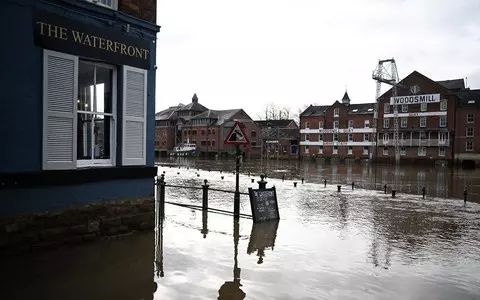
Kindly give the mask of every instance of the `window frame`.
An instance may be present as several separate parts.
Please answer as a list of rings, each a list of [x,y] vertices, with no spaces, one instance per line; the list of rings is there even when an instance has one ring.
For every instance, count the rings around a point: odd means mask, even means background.
[[[401,147],[400,150],[400,154],[401,156],[405,156],[407,153],[406,147]]]
[[[417,156],[426,156],[427,153],[426,148],[427,147],[420,146],[422,147],[418,147],[417,154]],[[422,151],[419,150],[423,149],[424,151],[423,150],[421,154],[420,152]]]
[[[408,126],[408,118],[406,117],[402,117],[401,120],[401,126],[399,127],[403,128],[407,128]]]
[[[474,137],[474,127],[467,127],[466,130],[466,137]],[[471,134],[469,134],[469,130],[471,130]]]
[[[439,153],[438,151],[438,156],[443,157],[445,156],[446,152],[446,151],[445,147],[439,147],[438,149]],[[441,151],[442,150],[444,151]]]
[[[319,121],[319,129],[323,129],[324,127],[324,121]]]
[[[408,111],[408,105],[404,104],[402,104],[401,109],[402,114],[403,113],[407,113]]]
[[[389,155],[389,151],[388,147],[383,147],[382,154],[382,155],[387,156]]]
[[[310,129],[310,123],[311,122],[307,121],[305,123],[305,129]]]
[[[386,118],[384,119],[383,120],[383,128],[388,129],[389,127],[389,120],[390,119]]]
[[[473,113],[467,113],[467,123],[472,124],[474,123],[475,119],[475,114]],[[471,119],[470,121],[470,117],[471,115]]]
[[[365,120],[364,123],[364,128],[370,128],[370,124],[369,120]]]
[[[419,122],[419,127],[422,128],[426,128],[427,126],[427,118],[425,117],[420,117]],[[424,120],[424,123],[422,127],[422,124],[422,120]]]
[[[348,123],[348,128],[354,128],[354,120],[349,120]]]
[[[389,114],[390,112],[390,104],[388,103],[384,103],[384,114]]]
[[[468,152],[473,152],[474,146],[474,145],[473,141],[466,141],[465,146],[465,151]],[[471,145],[471,147],[468,146]]]
[[[339,129],[339,125],[340,127],[339,121],[334,121],[333,124],[333,129]]]
[[[341,109],[337,108],[334,108],[334,117],[338,117],[339,115],[339,110]]]
[[[118,10],[118,0],[110,0],[112,1],[112,5],[110,6],[100,2],[102,0],[86,0],[86,2],[89,2],[96,5],[114,10]]]
[[[448,108],[448,100],[446,99],[442,99],[440,102],[440,111],[446,111]]]
[[[426,102],[422,102],[424,103],[421,103],[421,112],[425,112],[428,111],[428,104]]]
[[[440,117],[439,120],[439,126],[440,128],[444,128],[447,127],[447,118],[445,117]],[[444,124],[442,126],[442,120]]]
[[[117,123],[117,109],[118,97],[117,93],[118,87],[118,69],[115,65],[111,65],[99,62],[84,60],[79,58],[79,69],[81,63],[84,63],[95,66],[100,66],[109,69],[113,71],[112,76],[112,113],[106,113],[90,111],[77,110],[76,117],[78,123],[78,112],[87,115],[100,115],[107,116],[111,117],[110,140],[110,159],[95,159],[93,154],[91,159],[77,159],[76,163],[78,168],[87,167],[99,167],[114,166],[116,162],[116,157],[117,139],[116,137],[117,133],[116,129]],[[79,86],[78,77],[78,71],[77,74],[77,87]],[[77,149],[78,147],[78,136],[77,138]],[[94,79],[96,76],[94,74]],[[94,97],[96,94],[94,92]],[[92,126],[92,131],[94,130]],[[93,138],[92,141],[93,144]]]

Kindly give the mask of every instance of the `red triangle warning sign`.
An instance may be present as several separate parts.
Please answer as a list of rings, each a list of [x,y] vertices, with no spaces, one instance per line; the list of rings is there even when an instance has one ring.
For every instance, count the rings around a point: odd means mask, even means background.
[[[237,121],[230,132],[225,140],[225,144],[245,144],[243,145],[249,144],[249,142],[247,137],[245,133],[241,127],[239,122]]]

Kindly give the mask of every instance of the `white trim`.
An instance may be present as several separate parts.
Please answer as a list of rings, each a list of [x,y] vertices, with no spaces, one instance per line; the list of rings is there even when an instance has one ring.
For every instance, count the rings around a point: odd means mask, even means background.
[[[432,116],[447,116],[447,111],[431,111],[429,112],[420,112],[402,113],[398,113],[398,117],[413,117]],[[393,118],[394,116],[394,114],[386,114],[385,113],[384,118]]]
[[[78,70],[79,66],[78,61],[78,57],[71,55],[59,52],[43,49],[43,92],[42,96],[43,112],[42,152],[42,164],[43,170],[51,170],[72,169],[76,169],[77,145],[77,109],[78,87]],[[73,60],[74,64],[74,69],[73,71],[74,75],[73,94],[74,96],[72,100],[73,110],[73,128],[72,139],[73,143],[72,148],[72,161],[58,162],[49,162],[47,154],[48,152],[48,147],[47,143],[48,139],[48,116],[53,113],[48,111],[47,95],[48,89],[48,85],[47,76],[49,68],[48,63],[48,57],[51,56],[59,57]]]
[[[137,68],[125,65],[123,68],[123,80],[122,89],[123,93],[122,104],[123,109],[122,110],[122,165],[146,165],[147,129],[147,95],[148,70]],[[127,90],[127,71],[131,71],[143,74],[144,76],[144,113],[143,118],[136,117],[126,116]],[[125,158],[126,148],[126,139],[125,132],[127,119],[133,121],[143,122],[143,134],[142,157],[140,158]]]
[[[300,129],[300,133],[303,134],[323,134],[342,133],[374,133],[376,132],[375,128],[343,128],[341,129]]]
[[[97,0],[86,0],[86,1],[94,4],[103,7],[115,10],[118,10],[118,0],[112,0],[112,5],[110,6],[102,3]]]
[[[374,146],[376,142],[370,142],[366,141],[360,142],[333,142],[313,141],[300,141],[300,145],[303,146]]]

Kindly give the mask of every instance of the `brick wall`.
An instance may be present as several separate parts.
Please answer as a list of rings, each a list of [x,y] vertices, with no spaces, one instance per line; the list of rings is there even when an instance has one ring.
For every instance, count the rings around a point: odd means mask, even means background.
[[[119,11],[121,11],[139,18],[150,22],[156,24],[156,0],[119,0],[118,7]]]

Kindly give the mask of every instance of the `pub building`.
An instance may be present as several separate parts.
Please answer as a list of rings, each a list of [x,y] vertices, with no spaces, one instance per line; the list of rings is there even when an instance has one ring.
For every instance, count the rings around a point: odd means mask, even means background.
[[[88,204],[100,201],[152,197],[156,172],[154,164],[156,39],[157,31],[155,1],[146,0],[138,1],[144,6],[136,9],[127,0],[49,0],[43,1],[29,0],[13,1],[0,2],[0,18],[2,22],[2,55],[1,60],[2,108],[0,112],[0,126],[4,137],[0,150],[0,215],[33,212],[64,208],[76,204]]]

